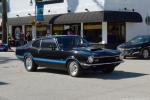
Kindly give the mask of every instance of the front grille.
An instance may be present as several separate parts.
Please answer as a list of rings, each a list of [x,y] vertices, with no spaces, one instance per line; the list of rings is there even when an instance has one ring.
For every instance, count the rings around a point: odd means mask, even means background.
[[[94,63],[104,63],[115,62],[120,60],[119,57],[120,56],[115,56],[117,57],[108,57],[98,58],[94,58]]]

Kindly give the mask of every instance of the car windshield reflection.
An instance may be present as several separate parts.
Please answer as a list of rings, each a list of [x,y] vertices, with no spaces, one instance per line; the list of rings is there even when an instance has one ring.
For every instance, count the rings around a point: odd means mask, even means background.
[[[133,44],[137,44],[144,43],[150,41],[150,37],[148,36],[138,36],[134,38],[129,41],[128,43]]]

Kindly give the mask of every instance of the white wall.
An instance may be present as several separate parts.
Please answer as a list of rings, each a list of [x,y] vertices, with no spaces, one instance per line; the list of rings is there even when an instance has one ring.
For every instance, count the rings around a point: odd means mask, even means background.
[[[142,23],[126,23],[126,39],[129,40],[134,37],[138,35],[145,34],[149,34],[150,36],[150,26],[146,25],[145,20],[146,16],[148,16],[149,15],[150,17],[150,0],[141,0],[143,1],[139,0],[106,0],[105,5],[105,10],[110,10],[125,11],[124,8],[127,8],[127,11],[132,11],[132,9],[136,10],[134,11],[140,13],[142,15],[143,21]]]
[[[73,12],[86,12],[85,9],[86,8],[90,11],[97,11],[108,10],[121,11],[125,11],[124,8],[127,8],[127,11],[132,11],[133,8],[134,10],[142,15],[143,21],[142,23],[126,23],[126,39],[128,40],[137,35],[142,34],[150,34],[150,26],[148,26],[145,24],[145,20],[146,16],[150,15],[150,0],[113,0],[64,0],[64,3],[60,3],[54,4],[45,5],[44,10],[44,14],[47,15],[54,14],[67,13],[67,11],[68,9],[72,11]],[[35,6],[33,5],[35,4],[34,1],[32,6],[30,6],[30,0],[9,0],[10,2],[10,11],[8,14],[8,18],[16,17],[16,15],[19,15],[21,17],[28,16],[28,13],[32,13],[30,14],[33,15],[35,14],[34,11]],[[50,10],[50,12],[47,11]],[[33,1],[35,0],[31,0]]]
[[[44,15],[57,14],[63,13],[67,13],[69,8],[72,12],[86,12],[85,10],[86,8],[90,10],[88,11],[99,11],[103,10],[104,6],[104,0],[64,0],[64,3],[50,4],[44,6]],[[10,12],[8,14],[8,18],[17,17],[16,15],[19,15],[21,17],[28,16],[28,13],[32,13],[30,14],[33,15],[35,14],[35,4],[34,0],[31,1],[33,1],[33,5],[31,7],[30,2],[30,0],[9,0],[10,8]],[[47,11],[50,10],[50,12]]]

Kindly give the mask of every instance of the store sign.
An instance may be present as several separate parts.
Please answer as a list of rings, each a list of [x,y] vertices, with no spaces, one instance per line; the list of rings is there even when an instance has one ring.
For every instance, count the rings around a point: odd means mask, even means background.
[[[61,3],[65,1],[63,0],[36,0],[36,3],[49,4],[57,3]]]
[[[44,9],[44,5],[39,3],[37,4],[36,5],[37,10],[36,13],[36,20],[39,21],[44,21],[44,17],[43,13]]]

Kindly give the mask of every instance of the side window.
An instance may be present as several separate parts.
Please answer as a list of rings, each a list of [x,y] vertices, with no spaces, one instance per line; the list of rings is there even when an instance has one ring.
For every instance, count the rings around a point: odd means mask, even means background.
[[[36,40],[38,41],[34,41],[32,45],[32,46],[36,48],[40,48],[40,40]]]
[[[45,49],[49,49],[52,50],[57,48],[56,44],[54,39],[43,39],[42,41],[41,48]]]

